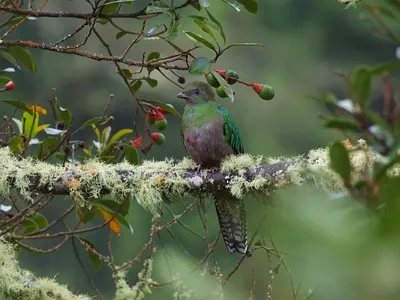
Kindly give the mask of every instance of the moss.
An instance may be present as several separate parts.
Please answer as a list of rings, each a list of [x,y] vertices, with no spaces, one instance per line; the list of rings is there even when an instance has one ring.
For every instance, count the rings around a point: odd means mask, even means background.
[[[64,286],[57,283],[52,279],[44,278],[35,278],[33,274],[25,270],[19,268],[16,258],[16,253],[11,245],[5,242],[4,239],[0,238],[0,296],[9,297],[13,299],[36,300],[50,298],[54,299],[54,298],[62,300],[77,299],[83,300],[90,299],[87,295],[75,295]]]

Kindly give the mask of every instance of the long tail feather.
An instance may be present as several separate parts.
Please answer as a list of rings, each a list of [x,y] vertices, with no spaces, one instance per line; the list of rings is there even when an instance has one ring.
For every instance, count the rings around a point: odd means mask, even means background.
[[[242,200],[235,198],[230,195],[225,195],[220,194],[216,196],[215,202],[216,210],[219,222],[222,235],[227,249],[230,253],[237,252],[244,254],[249,254],[248,245],[247,228],[244,204]]]

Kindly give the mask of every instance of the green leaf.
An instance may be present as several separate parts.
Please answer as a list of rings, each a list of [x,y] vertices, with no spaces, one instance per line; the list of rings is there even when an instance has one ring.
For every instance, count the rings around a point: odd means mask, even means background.
[[[39,113],[37,112],[33,112],[32,111],[33,115],[27,112],[24,112],[22,116],[22,131],[24,136],[27,137],[27,136],[31,139],[35,137],[37,132],[36,131],[39,121]]]
[[[253,0],[238,0],[238,2],[244,6],[247,11],[251,13],[256,14],[258,10],[258,5],[257,1]]]
[[[118,213],[124,216],[125,216],[128,214],[130,207],[130,199],[125,200],[123,204],[119,203],[113,200],[105,199],[100,199],[102,200],[97,200],[96,203],[101,204],[106,207],[110,209],[113,213],[114,212],[118,210]]]
[[[104,128],[102,132],[101,138],[101,142],[104,146],[105,145],[108,143],[111,133],[111,129],[112,130],[111,126],[108,126]]]
[[[201,43],[207,47],[215,51],[216,50],[214,45],[210,42],[205,39],[199,35],[192,32],[186,32],[184,31],[185,34],[195,42],[197,42],[196,41]]]
[[[20,68],[20,67],[17,61],[10,53],[3,51],[0,52],[0,53],[3,58],[5,59],[13,65],[18,68]]]
[[[120,39],[127,34],[128,34],[128,32],[120,31],[122,32],[118,32],[116,35],[116,40],[119,40]]]
[[[5,51],[9,53],[26,68],[32,71],[37,71],[37,65],[34,58],[31,54],[27,48],[16,46],[10,46],[5,48]]]
[[[39,230],[48,226],[48,221],[44,216],[39,213],[35,213],[35,214],[31,216],[22,223],[23,229],[23,234],[28,234],[33,233]]]
[[[384,72],[387,72],[396,71],[400,69],[400,61],[396,60],[398,61],[392,61],[379,64],[371,68],[371,74],[375,76],[375,75],[379,75]]]
[[[219,73],[213,70],[211,70],[211,72],[215,77],[219,83],[223,88],[226,94],[231,100],[233,103],[234,99],[234,96],[232,87],[231,87]]]
[[[157,101],[151,100],[145,100],[147,101],[142,101],[148,103],[149,103],[157,107],[158,106],[164,109],[170,113],[170,114],[178,117],[181,118],[182,116],[179,112],[172,107],[168,105],[165,103]]]
[[[226,3],[233,8],[239,13],[241,10],[239,2],[236,0],[222,0]]]
[[[31,114],[34,112],[32,110],[27,108],[27,104],[23,102],[19,101],[11,100],[2,100],[2,102],[4,102],[10,105],[22,110]]]
[[[40,145],[38,150],[38,154],[37,155],[38,159],[41,159],[45,157],[50,153],[54,152],[57,149],[61,142],[61,138],[59,137],[46,137]]]
[[[39,230],[39,226],[37,225],[35,221],[29,218],[22,223],[22,233],[26,235],[29,234],[33,233]]]
[[[174,38],[178,35],[179,29],[181,25],[179,21],[175,19],[175,16],[173,15],[165,36],[164,39],[168,41],[173,39]]]
[[[204,57],[198,57],[192,61],[189,67],[189,72],[193,75],[200,75],[205,74],[211,71],[212,67],[212,62],[208,59]]]
[[[132,91],[135,93],[139,90],[142,85],[142,81],[140,80],[135,80],[131,82],[130,86]]]
[[[60,121],[64,121],[65,128],[69,128],[72,120],[72,118],[71,114],[69,110],[62,107],[61,107],[59,99],[57,97],[56,102],[56,110],[59,122]]]
[[[90,119],[83,124],[78,130],[79,131],[85,130],[85,129],[89,127],[93,124],[96,124],[101,122],[105,122],[110,118],[104,117],[95,117],[91,119]]]
[[[133,133],[133,130],[131,129],[122,129],[116,133],[112,136],[110,140],[110,144],[118,141],[122,136]]]
[[[130,145],[129,144],[125,144],[124,149],[125,157],[128,162],[135,165],[138,165],[139,161],[139,159],[137,149],[136,149]]]
[[[146,60],[146,62],[148,62],[154,60],[158,60],[156,59],[160,58],[160,53],[158,52],[151,52],[148,56]],[[147,67],[147,69],[149,73],[155,69],[151,67]]]
[[[218,44],[217,40],[216,39],[214,34],[206,24],[204,21],[197,19],[193,19],[192,21],[197,25],[201,28],[200,29],[212,37],[214,41]]]
[[[173,8],[161,1],[153,1],[152,4],[147,6],[146,9],[146,14],[151,14],[167,12]]]
[[[224,43],[226,43],[226,38],[223,28],[221,24],[216,18],[212,16],[210,12],[206,9],[206,11],[210,19],[218,28],[218,30],[220,34],[223,39]]]
[[[158,81],[154,79],[148,77],[143,79],[148,83],[149,86],[153,88],[157,86],[158,85]]]
[[[21,153],[25,148],[25,140],[23,136],[19,135],[17,136],[13,136],[10,140],[8,144],[10,148],[11,151],[15,154]]]
[[[84,246],[85,250],[85,251],[95,270],[97,273],[101,268],[103,263],[99,256],[86,248],[89,247],[92,249],[96,250],[96,252],[99,252],[91,242],[86,239],[82,238],[80,238],[83,242],[87,244],[87,245]]]
[[[132,73],[129,69],[121,69],[122,74],[124,77],[129,79],[130,78],[131,78],[133,74]]]
[[[373,111],[369,109],[366,109],[364,112],[367,117],[375,124],[378,125],[385,130],[391,134],[393,134],[393,130],[391,127],[380,115]]]
[[[227,46],[224,50],[224,51],[230,48],[235,47],[240,47],[244,46],[249,47],[255,47],[253,46],[260,47],[264,47],[264,45],[258,43],[244,42],[242,43],[234,43]]]
[[[348,152],[344,145],[340,142],[336,142],[331,145],[329,149],[329,153],[331,164],[331,168],[336,172],[346,181],[350,180],[350,177],[352,168],[351,166]]]
[[[362,107],[368,106],[370,99],[371,93],[372,79],[372,75],[370,67],[366,66],[361,66],[353,71],[350,79],[351,83],[350,94],[352,99]]]
[[[96,210],[94,209],[89,210],[88,208],[84,207],[78,207],[76,210],[77,216],[80,221],[84,224],[86,224],[91,221],[93,220],[96,215]]]
[[[0,84],[6,85],[4,84],[7,84],[10,80],[11,82],[11,78],[7,77],[0,77]]]
[[[360,132],[361,130],[357,122],[352,120],[340,119],[333,118],[335,119],[330,119],[325,122],[325,127],[328,128],[332,128],[341,130],[345,131],[349,131]]]

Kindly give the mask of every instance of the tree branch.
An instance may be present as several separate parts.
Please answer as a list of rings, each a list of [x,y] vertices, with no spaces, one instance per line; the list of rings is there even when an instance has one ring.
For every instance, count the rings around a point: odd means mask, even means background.
[[[76,201],[86,203],[88,198],[95,199],[110,193],[116,199],[132,199],[136,198],[143,207],[154,213],[164,204],[173,202],[187,195],[195,196],[214,193],[225,189],[238,198],[242,198],[247,193],[256,193],[269,195],[272,190],[284,187],[291,184],[302,184],[310,179],[325,189],[332,191],[343,189],[342,182],[339,177],[329,167],[329,157],[327,148],[312,150],[304,157],[283,158],[278,160],[267,159],[268,164],[261,164],[263,158],[247,155],[233,156],[224,161],[220,170],[199,170],[192,161],[186,158],[179,162],[175,162],[171,160],[159,161],[143,161],[141,165],[132,165],[125,162],[111,165],[92,160],[83,165],[76,165],[70,164],[64,167],[26,159],[18,161],[7,148],[1,148],[0,153],[0,183],[0,195],[9,195],[11,189],[16,189],[22,197],[29,198],[32,193],[37,193],[57,195],[69,195]],[[368,148],[358,146],[351,154],[351,160],[353,167],[353,175],[358,176],[378,158],[377,154]]]

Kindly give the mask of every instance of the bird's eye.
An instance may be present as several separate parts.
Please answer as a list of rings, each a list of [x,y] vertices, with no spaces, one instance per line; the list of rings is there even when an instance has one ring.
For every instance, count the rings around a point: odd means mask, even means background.
[[[200,94],[200,89],[195,89],[194,92],[197,96],[198,95]]]

